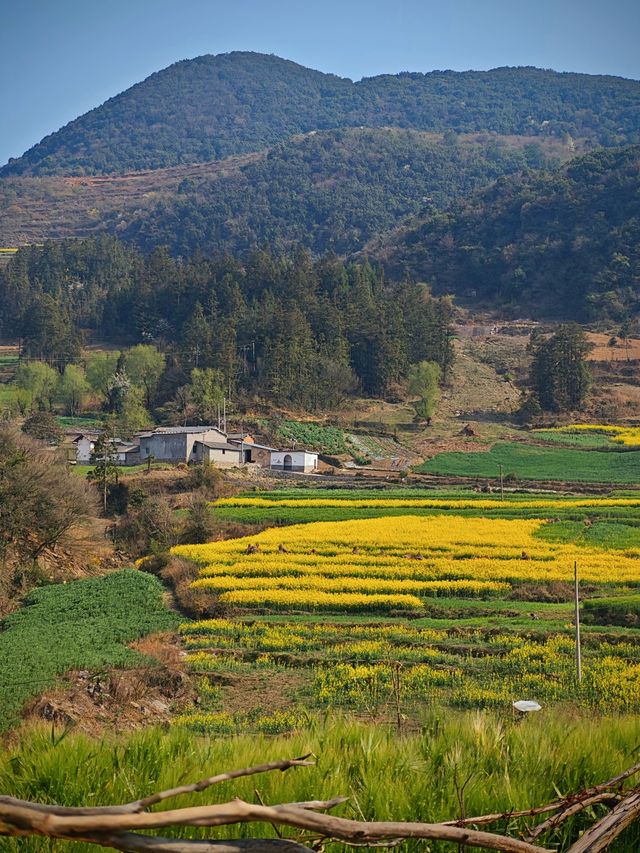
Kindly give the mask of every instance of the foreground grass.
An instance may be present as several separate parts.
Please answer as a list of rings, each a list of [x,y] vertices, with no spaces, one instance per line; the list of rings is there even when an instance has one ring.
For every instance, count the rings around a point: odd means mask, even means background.
[[[640,483],[640,451],[626,452],[570,449],[563,447],[547,447],[501,442],[494,445],[489,452],[456,452],[442,453],[414,469],[420,473],[489,478],[498,478],[501,464],[505,475],[514,474],[518,479],[548,481],[633,484]]]
[[[58,676],[72,669],[131,666],[149,663],[143,656],[127,647],[129,643],[148,634],[172,628],[176,625],[176,617],[162,604],[162,587],[155,578],[130,568],[104,577],[41,588],[31,595],[25,606],[5,620],[0,635],[0,730],[4,730],[17,723],[24,703],[54,683]]]
[[[461,811],[455,788],[469,778],[463,795],[466,815],[525,808],[553,801],[558,793],[565,794],[608,779],[634,763],[640,739],[640,717],[587,718],[564,712],[543,712],[518,722],[488,713],[432,714],[425,717],[420,731],[398,735],[392,730],[339,717],[323,720],[312,718],[306,730],[287,737],[247,736],[211,739],[194,736],[179,728],[166,733],[153,728],[115,740],[94,741],[80,735],[57,736],[48,728],[34,728],[0,757],[0,790],[18,797],[73,806],[118,803],[226,770],[314,752],[318,765],[239,780],[176,801],[183,806],[223,801],[238,796],[252,802],[278,803],[346,795],[350,801],[335,811],[347,817],[383,820],[435,821],[457,817]],[[181,830],[182,837],[275,837],[272,827],[251,824],[215,830],[197,829]],[[605,812],[597,811],[567,824],[561,831],[544,839],[545,845],[566,849],[588,822]],[[1,839],[0,850],[33,853],[44,850],[42,839]],[[611,853],[632,853],[640,848],[640,827],[636,824],[611,849]],[[45,849],[90,853],[94,848],[81,843],[70,845],[55,841]],[[424,842],[407,842],[401,849],[427,851]],[[451,851],[451,845],[432,843],[428,849],[435,853]],[[513,821],[508,829],[518,831]]]

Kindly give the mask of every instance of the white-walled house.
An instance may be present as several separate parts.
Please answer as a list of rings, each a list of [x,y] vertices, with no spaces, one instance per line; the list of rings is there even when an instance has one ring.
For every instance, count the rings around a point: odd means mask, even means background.
[[[288,450],[277,450],[271,452],[270,467],[275,470],[279,470],[308,473],[312,473],[318,470],[318,453],[314,451],[299,449],[292,449]]]

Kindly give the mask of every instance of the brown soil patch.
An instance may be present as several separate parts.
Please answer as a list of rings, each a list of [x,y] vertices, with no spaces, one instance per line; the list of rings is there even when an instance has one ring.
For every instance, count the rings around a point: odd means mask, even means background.
[[[232,714],[238,712],[245,713],[259,709],[269,712],[286,709],[295,703],[297,694],[308,680],[308,674],[292,670],[277,672],[265,670],[266,671],[240,675],[225,675],[225,684],[223,688],[223,704],[226,711]]]
[[[593,347],[589,355],[589,361],[618,362],[640,359],[640,339],[634,338],[629,338],[627,342],[618,338],[615,346],[609,346],[611,335],[596,333],[588,333],[587,338],[589,342]]]
[[[92,736],[99,736],[108,731],[118,733],[133,730],[141,726],[167,724],[175,710],[183,708],[193,700],[193,690],[184,670],[178,639],[174,634],[163,634],[148,637],[134,644],[134,648],[155,658],[146,666],[97,674],[86,670],[69,673],[58,687],[49,689],[29,706],[25,714],[25,723],[45,720],[60,725],[67,725]]]

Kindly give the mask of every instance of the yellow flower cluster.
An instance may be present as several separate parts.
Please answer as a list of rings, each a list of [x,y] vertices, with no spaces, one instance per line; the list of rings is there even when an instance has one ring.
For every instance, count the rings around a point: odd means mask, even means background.
[[[197,648],[215,646],[219,648],[229,647],[234,648],[243,647],[261,650],[291,651],[296,648],[308,649],[318,647],[326,650],[331,641],[341,636],[344,631],[344,627],[323,623],[302,623],[235,622],[225,619],[209,619],[182,624],[180,630],[188,648]],[[370,643],[382,641],[395,648],[402,644],[409,646],[440,642],[447,636],[447,631],[428,628],[417,628],[400,624],[374,625],[356,625],[348,625],[348,637],[355,642]],[[471,637],[474,632],[467,632]]]
[[[254,609],[270,608],[286,610],[355,612],[359,611],[374,612],[388,612],[396,610],[420,610],[424,607],[422,601],[414,595],[402,594],[364,594],[349,592],[327,592],[312,590],[277,589],[236,590],[223,593],[219,598],[220,603]]]
[[[366,576],[329,577],[311,574],[296,576],[238,576],[234,574],[201,577],[192,584],[193,588],[205,589],[218,594],[236,590],[304,590],[330,592],[358,592],[368,594],[404,594],[428,596],[457,595],[475,596],[506,592],[511,588],[508,583],[492,581],[388,579]]]
[[[570,433],[591,432],[595,432],[605,434],[611,436],[613,441],[628,446],[635,446],[640,445],[640,427],[631,427],[611,425],[585,424],[575,424],[552,428],[546,431]]]

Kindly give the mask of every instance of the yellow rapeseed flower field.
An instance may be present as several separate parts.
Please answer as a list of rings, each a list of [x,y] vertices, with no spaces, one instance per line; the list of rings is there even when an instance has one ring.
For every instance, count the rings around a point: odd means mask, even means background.
[[[271,528],[253,536],[199,545],[176,546],[172,552],[196,562],[202,567],[193,587],[218,594],[220,602],[251,609],[367,610],[416,609],[421,599],[433,595],[487,596],[508,592],[510,583],[567,581],[572,580],[574,559],[578,561],[582,580],[594,583],[621,583],[640,586],[639,555],[630,551],[605,551],[589,547],[548,542],[534,535],[546,521],[542,519],[495,519],[443,515],[426,517],[405,516],[313,523]]]

